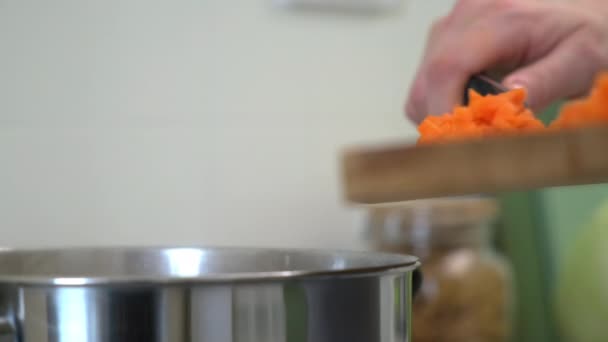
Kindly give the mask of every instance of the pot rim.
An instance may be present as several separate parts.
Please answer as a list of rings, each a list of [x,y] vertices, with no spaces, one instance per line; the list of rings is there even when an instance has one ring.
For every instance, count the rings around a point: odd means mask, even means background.
[[[229,246],[200,246],[186,245],[156,246],[119,246],[28,248],[0,248],[0,284],[7,285],[79,286],[120,284],[131,285],[199,285],[223,283],[284,281],[294,280],[328,278],[347,278],[405,273],[417,269],[421,264],[416,256],[378,252],[332,249],[247,247]],[[67,265],[65,269],[55,272],[44,269],[45,263],[60,262],[61,258],[80,267],[78,257],[82,257],[84,262],[98,260],[103,257],[113,257],[122,256],[126,259],[130,254],[146,259],[145,253],[155,253],[148,256],[158,258],[153,262],[168,261],[159,257],[168,255],[182,251],[186,258],[206,259],[205,253],[215,253],[216,257],[223,253],[227,256],[261,256],[282,258],[289,264],[289,258],[323,258],[327,261],[333,261],[332,265],[303,268],[230,272],[216,272],[189,274],[169,271],[164,274],[156,270],[148,274],[124,273],[105,270],[96,275],[89,270],[76,272]],[[6,267],[6,262],[12,259],[20,261],[19,271],[12,271]],[[140,265],[144,268],[152,266],[144,262]],[[130,266],[137,267],[141,260]]]

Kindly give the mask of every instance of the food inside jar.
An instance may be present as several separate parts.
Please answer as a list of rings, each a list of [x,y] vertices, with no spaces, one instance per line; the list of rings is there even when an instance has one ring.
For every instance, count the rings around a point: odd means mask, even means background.
[[[501,260],[480,255],[474,251],[464,249],[455,251],[433,254],[423,262],[424,283],[413,303],[413,340],[423,342],[437,342],[441,341],[460,342],[476,341],[485,342],[505,342],[509,340],[511,323],[509,279],[508,269]]]
[[[413,299],[412,340],[420,342],[508,342],[511,336],[513,307],[512,276],[509,262],[492,247],[492,227],[499,210],[497,200],[487,197],[466,197],[423,200],[369,206],[368,237],[373,248],[385,252],[417,255],[422,263],[421,269],[423,277],[422,286]]]

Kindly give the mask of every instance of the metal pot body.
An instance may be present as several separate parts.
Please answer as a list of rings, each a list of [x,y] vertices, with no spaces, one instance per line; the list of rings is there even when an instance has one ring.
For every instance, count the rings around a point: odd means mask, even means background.
[[[417,263],[386,269],[349,271],[348,258],[336,253],[315,260],[325,263],[335,256],[334,268],[323,272],[301,271],[303,265],[294,265],[309,257],[318,258],[317,251],[294,255],[301,261],[281,265],[271,259],[295,256],[284,251],[276,255],[266,257],[269,262],[256,274],[239,272],[240,268],[247,269],[247,265],[235,266],[238,258],[227,263],[216,255],[212,266],[198,267],[196,275],[172,274],[153,264],[166,261],[151,258],[147,269],[129,275],[123,262],[130,263],[128,253],[119,262],[99,260],[83,256],[81,261],[61,258],[58,262],[43,260],[43,256],[0,270],[0,303],[2,307],[0,326],[0,342],[299,342],[410,342],[410,327],[412,279]],[[42,270],[45,264],[52,264],[50,274],[32,273],[31,269]],[[68,272],[66,267],[82,263],[92,267],[88,272],[80,265]],[[227,269],[227,273],[217,272],[217,267]],[[231,249],[226,257],[235,257]],[[12,275],[2,279],[2,272]],[[336,260],[345,267],[335,266]],[[68,265],[57,266],[62,260]],[[0,252],[0,264],[4,261]]]

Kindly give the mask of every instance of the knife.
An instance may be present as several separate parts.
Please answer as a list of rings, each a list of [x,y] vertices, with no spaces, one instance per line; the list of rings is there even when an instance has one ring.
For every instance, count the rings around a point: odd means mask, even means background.
[[[469,105],[469,89],[473,89],[478,93],[483,96],[488,95],[495,95],[509,91],[510,90],[499,82],[483,73],[472,76],[467,83],[465,89],[463,97],[463,105]]]

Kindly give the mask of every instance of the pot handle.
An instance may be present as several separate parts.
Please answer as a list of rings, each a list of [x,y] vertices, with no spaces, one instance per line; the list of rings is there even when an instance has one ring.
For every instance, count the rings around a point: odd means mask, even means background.
[[[412,278],[412,298],[416,296],[420,289],[423,281],[423,276],[422,272],[419,267],[413,271]]]

